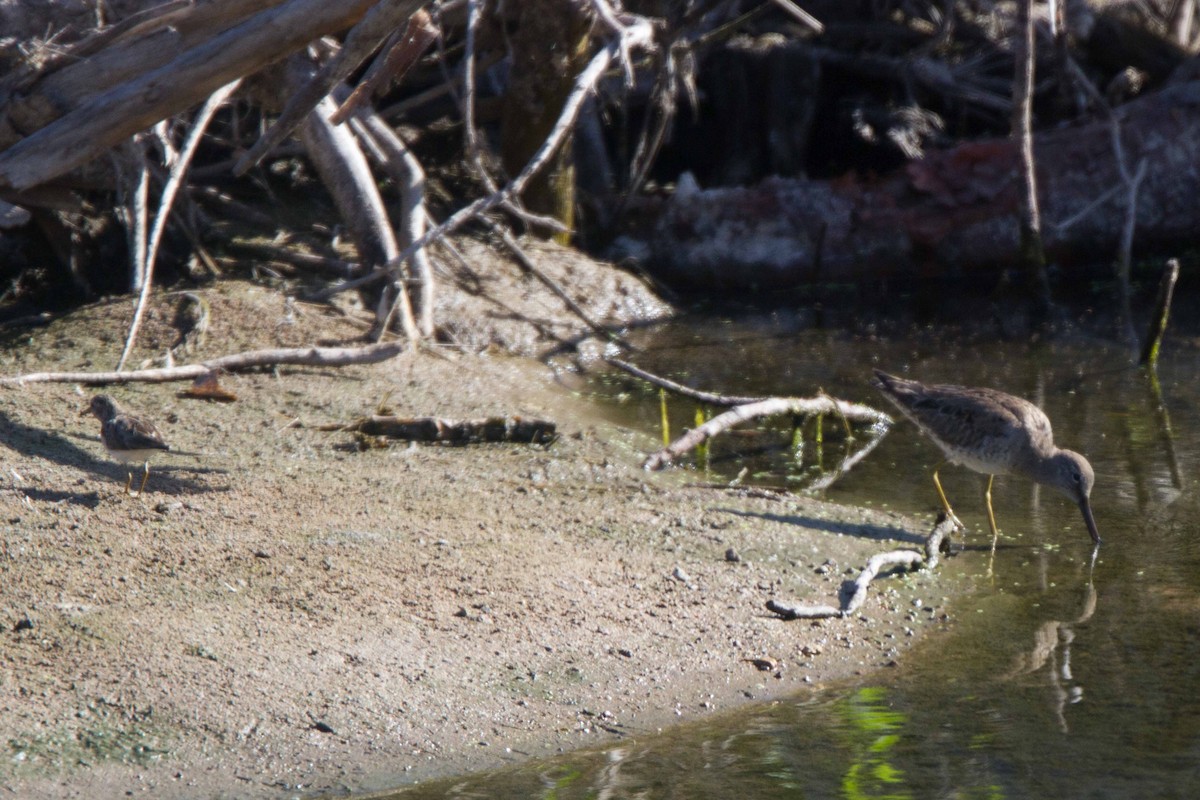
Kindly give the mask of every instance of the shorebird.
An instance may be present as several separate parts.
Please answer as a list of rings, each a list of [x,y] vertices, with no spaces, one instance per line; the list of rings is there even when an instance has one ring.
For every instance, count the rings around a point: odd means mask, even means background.
[[[1094,481],[1094,470],[1081,454],[1055,446],[1050,422],[1042,410],[1026,400],[994,389],[965,387],[953,385],[928,385],[875,370],[875,378],[870,382],[943,451],[948,461],[989,476],[985,496],[994,549],[998,533],[991,501],[991,488],[995,475],[1015,473],[1057,490],[1078,504],[1093,542],[1098,546],[1101,541],[1090,504],[1090,494]],[[957,522],[938,478],[938,467],[932,475],[946,514]]]
[[[159,453],[170,449],[160,432],[149,421],[124,411],[114,399],[107,395],[97,395],[91,399],[89,407],[83,413],[91,413],[102,422],[101,439],[108,454],[115,460],[125,464],[142,463],[144,475],[137,496],[141,495],[148,479],[150,459]],[[134,472],[129,471],[124,493],[130,493]]]

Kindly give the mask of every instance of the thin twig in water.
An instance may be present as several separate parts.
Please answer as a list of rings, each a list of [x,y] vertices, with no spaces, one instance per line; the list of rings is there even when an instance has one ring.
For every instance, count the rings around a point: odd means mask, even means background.
[[[654,385],[672,392],[681,396],[690,398],[711,405],[725,407],[744,405],[770,399],[762,396],[733,396],[717,394],[691,388],[644,370],[634,365],[614,357],[606,357],[605,361],[610,364]]]

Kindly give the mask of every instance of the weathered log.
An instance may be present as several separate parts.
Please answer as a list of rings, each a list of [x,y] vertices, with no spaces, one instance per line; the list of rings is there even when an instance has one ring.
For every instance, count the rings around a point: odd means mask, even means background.
[[[404,418],[390,415],[374,415],[344,426],[328,426],[332,429],[352,431],[368,435],[400,440],[460,444],[488,442],[507,442],[541,444],[549,444],[557,437],[556,424],[550,421],[518,417],[491,417],[473,420],[455,420],[433,417]]]
[[[180,52],[181,41],[156,42],[156,46],[176,56],[155,69],[138,71],[124,81],[96,94],[79,87],[77,103],[58,109],[43,96],[41,102],[51,107],[41,110],[53,121],[0,153],[0,185],[20,190],[38,185],[82,165],[134,133],[198,103],[231,80],[248,75],[300,49],[316,37],[342,30],[358,21],[375,0],[330,3],[325,0],[292,0],[279,7],[260,12],[238,25]],[[29,129],[27,122],[11,127],[18,132]],[[413,11],[421,5],[420,0],[410,0]],[[0,131],[12,124],[0,119]],[[103,58],[109,51],[102,51],[95,59]]]
[[[850,175],[833,181],[770,179],[752,187],[703,190],[684,178],[650,233],[648,265],[673,284],[697,288],[744,290],[785,288],[817,282],[952,272],[967,276],[1010,267],[1019,249],[1018,207],[1020,191],[1018,148],[1009,140],[972,142],[930,154],[877,181]],[[1116,252],[1127,208],[1109,119],[1100,120],[1036,135],[1034,145],[1047,256],[1067,269],[1075,262]],[[1200,209],[1193,200],[1200,192],[1200,82],[1180,84],[1121,106],[1114,114],[1127,162],[1147,164],[1138,199],[1136,237],[1139,245],[1161,245],[1190,240],[1200,222]]]

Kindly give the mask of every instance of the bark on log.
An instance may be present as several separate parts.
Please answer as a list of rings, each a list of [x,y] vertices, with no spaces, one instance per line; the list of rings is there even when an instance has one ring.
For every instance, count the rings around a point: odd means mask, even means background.
[[[284,5],[258,13],[239,24],[180,53],[183,44],[178,38],[156,42],[157,47],[178,55],[155,70],[141,70],[131,78],[100,93],[88,93],[66,113],[0,153],[0,185],[22,190],[40,184],[82,165],[134,133],[198,103],[232,79],[251,74],[301,48],[320,36],[342,30],[358,21],[375,0],[352,0],[340,4],[323,0],[291,0]],[[52,119],[62,110],[50,108],[42,110]],[[420,0],[410,1],[414,12],[421,4]],[[6,122],[0,119],[0,133]],[[16,126],[18,134],[26,125]],[[106,50],[94,58],[105,57]]]
[[[219,0],[195,6],[158,18],[165,26],[157,31],[139,31],[137,38],[105,42],[104,48],[96,51],[92,43],[120,25],[110,26],[67,47],[65,53],[29,70],[28,74],[5,77],[4,81],[15,93],[0,112],[0,151],[75,109],[91,96],[110,90],[126,81],[161,67],[180,54],[243,22],[251,15],[280,4],[285,0]],[[8,35],[24,38],[37,34],[9,31]],[[147,7],[142,14],[155,10]]]
[[[471,420],[455,420],[432,417],[404,418],[387,415],[377,415],[359,420],[347,426],[337,426],[331,429],[359,432],[366,435],[411,441],[438,442],[461,444],[488,442],[507,442],[541,444],[551,444],[557,436],[555,422],[519,417],[493,417]]]
[[[684,179],[656,222],[649,243],[649,266],[673,284],[697,288],[739,290],[778,289],[819,282],[956,273],[967,276],[1011,266],[1019,248],[1018,206],[1020,193],[1016,144],[998,140],[969,143],[925,157],[878,181],[850,176],[831,181],[770,179],[754,187],[701,190]],[[1112,121],[1102,120],[1036,135],[1034,145],[1047,255],[1062,266],[1116,252],[1127,205],[1112,142]],[[1200,193],[1200,82],[1177,85],[1124,105],[1114,112],[1127,162],[1148,164],[1139,195],[1136,236],[1139,245],[1163,246],[1191,239],[1200,221],[1200,207],[1193,201]]]

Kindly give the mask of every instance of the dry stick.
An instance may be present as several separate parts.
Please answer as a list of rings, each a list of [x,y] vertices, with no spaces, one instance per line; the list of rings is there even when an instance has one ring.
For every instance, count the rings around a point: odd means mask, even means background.
[[[139,137],[134,137],[128,150],[135,157],[138,174],[138,182],[132,197],[129,223],[132,229],[129,231],[130,259],[132,269],[131,288],[140,291],[146,280],[146,265],[148,234],[148,211],[150,172],[143,140]]]
[[[191,11],[193,4],[192,0],[172,0],[163,4],[139,11],[120,21],[97,31],[73,44],[60,54],[53,56],[41,68],[43,74],[56,69],[59,65],[87,57],[103,49],[114,45],[122,41],[144,36],[156,30],[167,27]]]
[[[1141,159],[1131,175],[1121,135],[1120,121],[1105,98],[1094,86],[1075,61],[1068,56],[1067,62],[1076,84],[1084,88],[1093,103],[1099,106],[1107,117],[1114,159],[1121,179],[1121,186],[1115,186],[1077,214],[1057,226],[1061,229],[1065,229],[1116,194],[1123,187],[1125,191],[1126,213],[1120,239],[1115,266],[1118,290],[1120,337],[1136,346],[1137,339],[1132,320],[1130,276],[1131,254],[1136,222],[1138,192],[1147,168],[1146,159]]]
[[[1138,191],[1146,171],[1147,162],[1145,158],[1140,159],[1134,175],[1129,177],[1122,157],[1118,161],[1126,191],[1126,212],[1120,238],[1116,263],[1117,281],[1119,294],[1120,334],[1135,348],[1137,344],[1137,336],[1133,327],[1132,312],[1132,293],[1130,279],[1133,241],[1136,223]]]
[[[355,111],[351,123],[356,133],[389,174],[399,189],[401,197],[399,245],[405,247],[425,233],[428,217],[424,202],[425,173],[419,161],[386,121],[371,109],[363,108]],[[424,248],[414,253],[411,264],[419,289],[417,301],[417,326],[421,336],[430,337],[434,334],[433,312],[435,285],[428,249]],[[387,329],[382,325],[379,334]]]
[[[1156,368],[1161,342],[1168,323],[1174,288],[1180,272],[1180,265],[1178,259],[1173,258],[1168,260],[1165,271],[1161,280],[1150,327],[1138,363],[1147,366],[1152,370]]]
[[[433,229],[420,236],[396,258],[365,276],[328,287],[314,294],[311,298],[324,300],[336,294],[378,281],[391,274],[407,260],[477,216],[496,206],[501,206],[520,217],[533,223],[558,231],[565,230],[557,220],[527,213],[512,201],[532,176],[552,154],[570,127],[587,92],[592,89],[611,59],[610,48],[597,55],[576,81],[576,89],[566,103],[554,130],[520,175],[504,189],[497,189],[485,172],[480,175],[492,193],[467,206]],[[472,50],[468,48],[465,81],[469,81],[468,96],[472,96],[473,74]],[[464,104],[464,116],[468,121],[467,130],[474,130],[472,100]],[[478,151],[468,146],[469,155]],[[468,37],[474,32],[468,27]]]
[[[476,37],[482,12],[483,0],[467,0],[467,23],[462,70],[463,94],[461,111],[463,119],[463,131],[464,147],[469,163],[477,176],[489,184],[489,190],[494,192],[495,188],[483,164],[475,120]]]
[[[358,263],[320,255],[309,252],[289,249],[282,244],[244,240],[230,240],[224,245],[231,249],[243,251],[267,259],[288,263],[298,267],[311,269],[344,278],[356,274],[361,267]]]
[[[350,118],[351,114],[361,108],[367,108],[371,97],[381,93],[386,84],[398,84],[411,67],[415,64],[441,32],[426,10],[418,8],[408,20],[403,31],[393,33],[381,49],[381,55],[376,58],[355,89],[330,120],[335,125],[341,124]]]
[[[506,442],[549,444],[557,438],[556,422],[517,416],[461,420],[433,417],[408,418],[378,414],[349,423],[319,426],[323,430],[359,432],[365,435],[414,441],[459,443]]]
[[[789,0],[772,0],[773,3],[786,13],[802,24],[808,27],[815,33],[819,35],[826,31],[822,23],[806,11],[796,5]]]
[[[1127,342],[1136,348],[1137,339],[1132,320],[1132,292],[1130,282],[1131,254],[1136,222],[1138,191],[1146,170],[1146,158],[1140,159],[1134,174],[1130,174],[1121,136],[1120,125],[1116,117],[1110,113],[1110,134],[1116,162],[1122,183],[1126,191],[1126,213],[1120,239],[1115,267],[1119,297],[1119,333]]]
[[[1037,301],[1044,310],[1050,307],[1050,288],[1045,266],[1045,257],[1034,160],[1032,129],[1032,103],[1035,53],[1034,40],[1035,28],[1032,7],[1033,0],[1018,0],[1017,34],[1014,38],[1015,67],[1012,116],[1012,135],[1017,139],[1021,166],[1022,195],[1020,209],[1020,234],[1022,267],[1032,269]]]
[[[677,394],[706,404],[724,407],[739,406],[759,402],[770,398],[759,396],[737,396],[721,395],[691,388],[644,370],[620,359],[613,357],[604,357],[606,362],[650,383]]]
[[[268,349],[244,352],[210,359],[196,364],[121,372],[41,372],[0,378],[0,386],[21,386],[31,383],[76,383],[91,385],[136,382],[158,383],[193,379],[212,372],[289,364],[294,365],[336,367],[349,365],[378,363],[392,358],[404,352],[405,344],[402,340],[358,347],[313,347]]]
[[[302,121],[298,132],[323,183],[333,198],[339,214],[351,230],[361,259],[365,262],[384,263],[391,261],[400,250],[385,204],[367,158],[354,134],[348,127],[331,125],[328,118],[336,109],[335,95],[349,92],[344,87],[319,100],[315,109]],[[392,314],[398,311],[405,335],[414,342],[422,338],[412,310],[405,282],[397,280],[388,288],[396,291],[397,301],[394,305],[389,291],[383,291],[376,313],[376,331],[381,336],[390,326]],[[298,84],[305,81],[289,68],[289,82]],[[299,69],[300,58],[296,57],[290,66]]]
[[[463,93],[460,108],[463,117],[464,145],[468,166],[490,194],[500,190],[484,164],[475,120],[476,72],[476,53],[475,42],[482,11],[482,3],[477,0],[468,0],[468,16],[462,72]],[[548,229],[556,234],[569,232],[569,228],[553,217],[529,212],[513,197],[501,203],[502,208],[533,227]]]
[[[926,541],[924,552],[907,549],[888,551],[871,556],[854,582],[854,590],[841,608],[828,605],[796,605],[784,603],[771,599],[766,602],[767,609],[785,620],[804,619],[843,618],[856,613],[865,601],[870,583],[883,572],[894,567],[901,567],[911,571],[920,568],[931,570],[938,565],[943,541],[957,528],[952,519],[939,519]]]
[[[643,463],[643,469],[650,471],[662,469],[675,459],[712,437],[748,420],[784,414],[803,416],[834,413],[838,410],[850,420],[872,424],[891,424],[891,417],[865,405],[835,400],[826,397],[812,398],[792,398],[776,397],[736,406],[699,426],[692,429],[665,448],[647,458]]]
[[[504,187],[467,205],[421,237],[385,266],[385,271],[396,271],[417,252],[454,231],[467,222],[479,218],[492,208],[502,206],[521,214],[514,202],[529,181],[554,154],[572,128],[586,97],[593,91],[614,57],[636,46],[649,48],[653,42],[653,29],[648,20],[638,17],[635,22],[622,28],[617,40],[598,52],[576,79],[574,88],[567,99],[552,131],[519,175]],[[562,223],[553,222],[560,228]]]
[[[176,162],[172,167],[168,181],[164,187],[154,225],[145,253],[143,277],[135,313],[130,325],[124,349],[115,370],[122,371],[134,345],[151,288],[158,249],[171,209],[198,145],[213,116],[218,109],[239,86],[242,79],[237,79],[220,88],[207,99],[195,119]]]
[[[308,116],[321,99],[326,96],[372,54],[379,44],[405,25],[408,18],[424,4],[419,0],[384,0],[375,5],[359,23],[353,27],[336,55],[299,91],[292,96],[274,125],[239,159],[233,170],[235,176],[242,175],[254,166]]]

